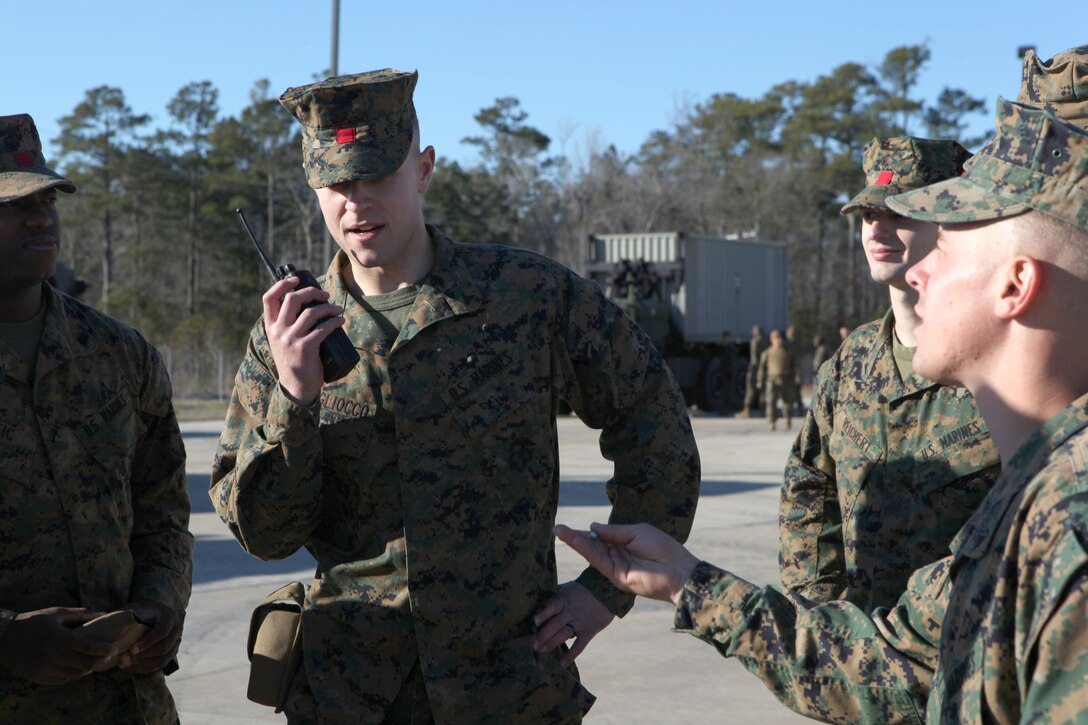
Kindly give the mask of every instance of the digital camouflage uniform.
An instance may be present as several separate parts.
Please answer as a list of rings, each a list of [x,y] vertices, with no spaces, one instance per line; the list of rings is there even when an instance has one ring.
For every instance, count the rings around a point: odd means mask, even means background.
[[[866,610],[893,605],[913,570],[946,556],[948,544],[994,483],[999,472],[998,454],[974,400],[967,389],[941,385],[912,374],[906,382],[901,378],[892,353],[893,316],[890,310],[882,320],[856,328],[818,373],[811,405],[787,461],[780,505],[780,572],[783,585],[817,602],[845,598]]]
[[[725,656],[735,656],[792,709],[815,718],[838,722],[1033,723],[1083,722],[1088,694],[1088,416],[1088,395],[1083,394],[1044,423],[1015,451],[990,492],[951,544],[951,555],[916,572],[894,609],[876,609],[871,618],[850,602],[816,603],[776,587],[758,588],[705,562],[698,565],[687,583],[676,616],[675,626],[713,644]],[[1032,209],[1088,230],[1088,135],[1045,111],[998,100],[998,134],[969,164],[965,176],[889,199],[889,206],[899,214],[949,224],[996,219]]]
[[[970,153],[955,141],[926,139],[914,137],[875,137],[865,148],[863,162],[867,185],[839,211],[843,215],[859,212],[866,208],[887,211],[887,200],[889,196],[935,183],[959,174]]]
[[[593,284],[540,255],[499,245],[458,245],[428,226],[436,257],[395,340],[389,340],[374,318],[345,288],[347,257],[340,251],[320,284],[344,310],[345,329],[362,359],[346,377],[326,385],[312,408],[291,404],[280,389],[262,322],[256,325],[238,375],[212,476],[214,505],[247,551],[263,558],[285,557],[304,545],[320,563],[322,579],[308,594],[302,625],[304,663],[285,708],[291,720],[348,723],[381,722],[399,692],[422,685],[436,722],[578,722],[595,699],[579,682],[576,667],[562,668],[556,654],[536,653],[533,617],[551,601],[558,589],[552,534],[560,489],[556,411],[564,399],[587,425],[601,430],[601,453],[616,464],[614,477],[606,486],[615,522],[653,521],[683,539],[691,527],[699,486],[698,455],[682,394],[650,339]],[[281,100],[303,124],[306,175],[314,188],[366,176],[370,156],[404,159],[411,136],[413,74],[385,70],[289,90]],[[589,568],[578,580],[613,613],[625,614],[633,601]]]
[[[332,77],[320,82],[290,88],[280,96],[280,103],[301,125],[304,171],[310,188],[325,188],[342,181],[380,179],[395,173],[407,156],[412,139],[416,115],[412,97],[419,73],[384,69],[366,73]]]
[[[28,114],[15,114],[8,116],[0,116],[0,203],[12,201],[40,191],[53,188],[69,194],[77,190],[73,183],[47,166],[42,150],[40,138],[32,117]]]
[[[1045,108],[1061,119],[1088,131],[1088,44],[1064,51],[1045,63],[1040,60],[1033,49],[1028,50],[1024,57],[1022,73],[1022,85],[1016,102]]]
[[[601,450],[617,467],[608,489],[614,522],[652,521],[684,539],[692,523],[699,482],[698,456],[681,394],[647,337],[593,285],[541,256],[501,246],[455,244],[430,227],[438,257],[393,348],[367,343],[377,335],[374,322],[342,285],[340,253],[321,285],[345,311],[345,327],[363,359],[348,377],[326,386],[312,411],[291,405],[280,391],[261,323],[255,327],[235,388],[213,476],[214,505],[247,551],[263,558],[285,557],[305,544],[325,572],[318,590],[310,592],[304,620],[305,671],[323,718],[333,722],[378,720],[418,658],[437,721],[462,722],[469,711],[476,722],[562,722],[578,719],[594,699],[553,656],[534,653],[532,616],[553,597],[557,585],[552,536],[559,484],[555,414],[562,397],[589,426],[602,429]],[[624,614],[632,601],[589,569],[578,579],[614,612]]]
[[[903,196],[889,200],[888,205],[894,212],[929,221],[938,220],[942,223],[961,223],[1009,217],[1034,210],[1081,228],[1088,228],[1088,193],[1085,189],[1088,177],[1088,131],[1063,120],[1052,111],[999,99],[997,103],[997,135],[965,165],[965,174],[961,177],[911,192],[908,207]],[[947,185],[950,181],[958,182],[952,194]]]
[[[856,328],[817,373],[811,404],[787,462],[780,504],[780,575],[784,586],[818,602],[844,598],[870,613],[877,606],[892,607],[913,571],[946,555],[949,543],[989,490],[999,474],[998,454],[971,393],[965,389],[940,385],[913,374],[903,381],[893,353],[894,317],[890,310],[882,320]],[[957,175],[967,154],[956,142],[909,138],[874,139],[866,149],[865,169],[869,185],[842,209],[846,212],[867,208],[885,209],[887,196]]]
[[[182,617],[190,595],[192,538],[187,529],[190,511],[184,467],[184,448],[171,403],[170,381],[156,351],[130,328],[45,285],[47,311],[32,385],[27,362],[0,343],[0,480],[4,491],[0,533],[0,635],[18,613],[54,606],[82,607],[109,612],[143,598],[169,605]],[[162,672],[134,675],[115,668],[59,686],[40,686],[0,672],[0,723],[175,723],[177,715]]]
[[[675,617],[675,627],[710,642],[725,656],[734,656],[793,710],[820,720],[849,723],[1081,722],[1088,697],[1088,514],[1088,396],[1084,396],[1046,423],[1016,454],[989,495],[952,544],[953,555],[917,571],[894,609],[878,608],[871,618],[850,602],[815,603],[776,587],[759,588],[704,561],[689,579]]]

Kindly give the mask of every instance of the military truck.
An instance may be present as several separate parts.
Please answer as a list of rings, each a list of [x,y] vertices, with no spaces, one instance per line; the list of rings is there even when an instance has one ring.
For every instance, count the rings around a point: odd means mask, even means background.
[[[787,327],[788,254],[785,244],[757,240],[754,236],[722,237],[692,235],[681,232],[589,235],[584,274],[606,288],[608,295],[645,330],[664,357],[683,390],[687,402],[704,410],[717,410],[722,402],[721,356],[721,333],[728,329],[739,343],[749,339],[753,325],[761,325],[765,332]],[[747,345],[738,346],[738,369],[735,379],[740,389],[738,399],[743,399],[744,371],[747,365]]]

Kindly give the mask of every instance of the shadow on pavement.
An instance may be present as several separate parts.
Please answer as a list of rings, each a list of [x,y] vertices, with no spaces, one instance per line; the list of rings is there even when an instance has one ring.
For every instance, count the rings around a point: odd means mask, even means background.
[[[249,554],[232,538],[212,538],[198,536],[195,543],[194,562],[194,584],[237,577],[285,574],[314,569],[315,563],[310,553],[302,549],[284,560],[264,561]],[[560,489],[559,506],[609,506],[603,481],[579,481],[562,481]],[[701,496],[719,496],[739,494],[761,489],[778,488],[780,484],[722,480],[703,480],[701,486]],[[209,513],[214,511],[207,493],[211,476],[207,474],[187,474],[188,487],[194,513]]]
[[[282,560],[264,561],[253,556],[241,548],[238,542],[232,539],[197,537],[195,544],[193,584],[197,584],[238,577],[289,574],[304,570],[312,572],[317,564],[308,551],[303,549]]]
[[[215,511],[208,493],[210,485],[210,474],[194,474],[190,473],[186,475],[191,508],[192,513],[208,513]]]
[[[560,489],[559,506],[608,506],[609,502],[605,490],[604,481],[566,480],[561,482]],[[714,496],[731,495],[766,488],[779,488],[781,484],[725,480],[702,480],[700,496]],[[190,499],[193,513],[205,513],[214,512],[208,493],[210,482],[210,474],[187,474]]]
[[[221,432],[217,431],[182,431],[182,435],[183,439],[190,438],[219,438]]]
[[[610,506],[605,490],[604,481],[567,481],[561,481],[559,501],[559,506]],[[778,489],[781,484],[723,480],[702,480],[701,485],[700,496],[716,496],[733,495],[766,488]]]
[[[701,483],[701,496],[710,496],[733,495],[761,489],[778,489],[782,487],[780,483],[755,482],[724,480],[708,480],[704,479]]]

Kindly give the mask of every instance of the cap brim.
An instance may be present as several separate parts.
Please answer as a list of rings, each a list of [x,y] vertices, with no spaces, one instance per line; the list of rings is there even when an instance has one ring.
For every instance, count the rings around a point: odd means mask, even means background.
[[[898,192],[899,188],[891,185],[872,185],[866,187],[840,209],[840,215],[846,215],[864,208],[884,210],[888,208],[886,201],[888,197]]]
[[[0,203],[9,202],[51,188],[55,188],[66,193],[73,193],[77,190],[74,183],[49,169],[20,169],[12,171],[0,172]]]
[[[919,220],[946,224],[965,223],[989,220],[1013,216],[1026,212],[1031,208],[1028,204],[997,193],[976,183],[968,175],[946,180],[929,186],[888,197],[887,206],[897,214]]]
[[[317,147],[304,151],[304,165],[309,185],[315,189],[358,180],[376,180],[388,177],[395,173],[408,157],[413,135],[410,124],[405,130],[378,138],[361,139],[350,144]]]

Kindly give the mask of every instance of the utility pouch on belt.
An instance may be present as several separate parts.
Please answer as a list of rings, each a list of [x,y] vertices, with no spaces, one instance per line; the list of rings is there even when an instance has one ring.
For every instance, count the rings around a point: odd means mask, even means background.
[[[301,582],[295,581],[269,594],[253,611],[248,636],[247,653],[251,664],[247,695],[250,700],[263,705],[274,707],[277,713],[282,711],[290,686],[301,660],[302,647],[301,630],[302,611],[305,598],[305,587]]]

